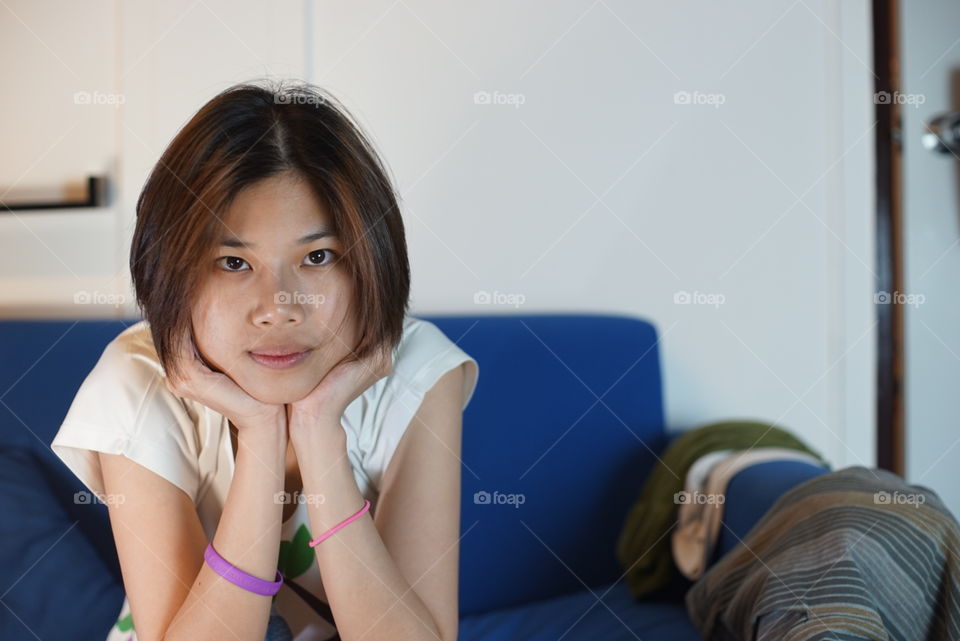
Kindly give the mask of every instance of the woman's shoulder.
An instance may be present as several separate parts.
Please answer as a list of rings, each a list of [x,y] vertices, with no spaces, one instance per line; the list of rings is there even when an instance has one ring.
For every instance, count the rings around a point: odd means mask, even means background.
[[[105,393],[109,390],[116,392],[127,390],[134,393],[138,390],[145,390],[153,380],[162,374],[162,368],[157,357],[146,321],[140,321],[128,327],[108,342],[103,348],[100,355],[82,383],[79,392],[80,397],[87,397],[91,395],[92,390],[101,390]],[[124,400],[122,396],[116,400]]]
[[[461,362],[466,359],[473,360],[463,349],[431,321],[408,315],[405,319],[402,337],[394,351],[394,371],[410,377],[422,376],[425,370],[430,369],[431,365],[435,368],[454,361]]]
[[[403,335],[394,351],[392,372],[386,377],[383,393],[387,395],[403,392],[421,398],[444,373],[461,364],[468,363],[467,377],[465,381],[465,407],[473,393],[479,374],[479,367],[475,359],[434,323],[425,319],[409,315],[405,319]]]
[[[361,466],[374,487],[379,489],[383,474],[398,444],[426,395],[443,374],[464,363],[469,363],[464,383],[463,404],[465,409],[473,395],[479,372],[477,362],[455,341],[460,337],[449,337],[435,324],[425,319],[409,316],[405,319],[403,335],[393,353],[394,360],[391,372],[368,389],[355,406],[359,416],[359,445],[361,452]]]
[[[83,381],[74,399],[73,405],[98,405],[106,401],[114,413],[119,414],[118,418],[133,419],[129,414],[143,411],[146,398],[159,396],[168,391],[162,380],[165,375],[154,346],[148,321],[142,320],[127,327],[105,345],[97,361]]]
[[[199,485],[199,453],[201,445],[198,427],[199,413],[172,394],[162,382],[163,371],[157,358],[146,322],[141,321],[127,328],[106,344],[98,361],[80,385],[50,447],[78,477],[94,492],[102,491],[102,479],[96,452],[123,454],[178,486],[195,499]]]
[[[149,323],[145,320],[141,320],[126,328],[109,342],[105,347],[102,358],[109,365],[118,365],[126,361],[140,363],[143,368],[159,374],[163,372],[157,352],[155,348]]]

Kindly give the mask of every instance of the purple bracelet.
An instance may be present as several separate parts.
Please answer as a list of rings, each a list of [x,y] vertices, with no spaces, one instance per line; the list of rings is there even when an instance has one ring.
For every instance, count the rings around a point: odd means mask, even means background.
[[[217,553],[210,541],[204,553],[204,559],[215,572],[232,583],[253,593],[270,596],[278,592],[283,583],[283,576],[278,569],[275,582],[267,581],[247,573],[232,565]]]

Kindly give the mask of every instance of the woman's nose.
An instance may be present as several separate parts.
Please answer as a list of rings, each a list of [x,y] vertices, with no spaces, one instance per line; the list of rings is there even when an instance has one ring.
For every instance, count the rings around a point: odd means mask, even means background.
[[[304,311],[300,295],[294,290],[274,288],[268,291],[264,291],[260,296],[258,304],[253,313],[253,323],[260,326],[299,324],[304,319]]]

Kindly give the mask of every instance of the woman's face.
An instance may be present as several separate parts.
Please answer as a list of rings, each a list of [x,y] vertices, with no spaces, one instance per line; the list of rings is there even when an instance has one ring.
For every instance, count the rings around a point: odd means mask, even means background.
[[[203,275],[198,300],[192,312],[193,330],[200,353],[208,363],[231,378],[250,395],[264,403],[279,404],[291,403],[304,398],[341,359],[357,347],[357,330],[352,301],[352,285],[341,259],[346,248],[334,234],[333,222],[306,182],[290,172],[259,181],[240,192],[227,212],[212,254],[201,269]],[[300,357],[273,356],[303,352]]]

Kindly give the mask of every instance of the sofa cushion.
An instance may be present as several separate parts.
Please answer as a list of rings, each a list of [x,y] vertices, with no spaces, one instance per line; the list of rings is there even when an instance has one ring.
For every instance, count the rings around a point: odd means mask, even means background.
[[[638,602],[629,592],[625,583],[621,581],[589,590],[489,613],[461,618],[458,641],[513,641],[521,638],[527,641],[597,641],[635,641],[639,639],[646,641],[697,641],[701,638],[689,619],[682,603],[655,601]]]
[[[30,448],[5,447],[0,453],[0,542],[0,636],[4,641],[69,638],[98,640],[105,638],[116,617],[123,599],[123,588],[79,525],[84,516],[81,511],[107,510],[103,504],[84,502],[85,496],[75,505],[79,517],[71,516],[50,485],[41,460]]]

